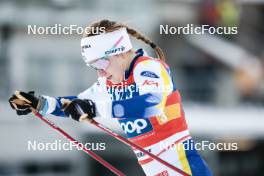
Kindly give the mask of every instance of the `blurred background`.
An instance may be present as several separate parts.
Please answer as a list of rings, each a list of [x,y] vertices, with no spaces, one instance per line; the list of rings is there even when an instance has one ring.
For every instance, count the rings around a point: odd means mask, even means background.
[[[56,140],[67,141],[54,131],[36,119],[25,117],[17,117],[6,102],[14,90],[34,90],[39,94],[55,96],[76,95],[90,86],[96,79],[96,73],[87,67],[81,59],[80,50],[80,43],[81,35],[27,35],[28,25],[47,26],[53,26],[58,23],[65,27],[73,24],[84,27],[95,20],[110,19],[125,23],[139,30],[158,44],[164,51],[174,76],[174,80],[182,95],[184,108],[191,133],[196,142],[204,140],[215,142],[238,142],[238,151],[198,151],[205,158],[215,176],[257,176],[264,175],[264,66],[264,0],[146,0],[110,0],[106,1],[100,0],[0,0],[0,132],[0,176],[32,176],[113,175],[106,169],[81,151],[31,151],[27,149],[28,141],[47,142],[52,142]],[[139,176],[144,175],[136,160],[130,148],[90,126],[61,118],[48,117],[53,121],[83,143],[105,143],[107,150],[95,152],[130,176]],[[187,24],[238,27],[238,35],[160,35],[160,25],[179,26],[184,26]],[[105,125],[122,134],[116,120],[102,120]],[[151,56],[155,56],[151,49],[139,42],[135,41],[136,47],[144,47]]]

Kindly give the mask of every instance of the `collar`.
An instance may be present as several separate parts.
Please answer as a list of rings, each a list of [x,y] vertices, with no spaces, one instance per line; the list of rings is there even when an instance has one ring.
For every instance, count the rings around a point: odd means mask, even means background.
[[[131,73],[133,69],[134,65],[139,57],[143,56],[144,54],[144,50],[140,48],[140,50],[139,48],[136,52],[135,51],[136,55],[132,61],[129,67],[129,69],[125,71],[125,79],[129,79],[128,78]]]

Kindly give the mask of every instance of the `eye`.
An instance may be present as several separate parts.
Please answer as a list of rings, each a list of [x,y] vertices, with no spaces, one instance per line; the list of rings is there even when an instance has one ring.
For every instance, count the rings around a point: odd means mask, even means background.
[[[95,61],[90,64],[91,67],[97,70],[104,70],[109,66],[110,62],[108,59],[99,59]]]

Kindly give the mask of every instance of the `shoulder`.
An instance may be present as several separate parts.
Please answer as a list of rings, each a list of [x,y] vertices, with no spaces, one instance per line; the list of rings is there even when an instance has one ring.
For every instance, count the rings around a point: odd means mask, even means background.
[[[138,58],[134,66],[133,73],[134,76],[140,76],[152,78],[159,78],[162,71],[164,70],[168,71],[169,69],[168,65],[164,62],[158,59],[153,58],[145,56],[142,56]]]

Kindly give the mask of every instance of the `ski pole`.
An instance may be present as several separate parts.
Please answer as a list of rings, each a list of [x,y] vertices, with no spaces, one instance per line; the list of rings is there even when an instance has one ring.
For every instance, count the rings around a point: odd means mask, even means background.
[[[190,175],[178,168],[174,166],[160,158],[151,153],[144,149],[134,143],[130,141],[106,127],[96,121],[92,119],[87,119],[87,118],[83,120],[83,121],[87,122],[99,128],[107,133],[113,137],[126,144],[137,149],[138,150],[147,155],[153,159],[159,162],[184,176],[190,176]]]
[[[89,150],[81,143],[76,140],[63,130],[56,125],[51,121],[45,118],[33,108],[31,108],[32,112],[36,115],[34,116],[39,119],[45,123],[53,129],[55,130],[60,134],[66,138],[70,141],[72,142],[82,149],[82,151],[89,155],[94,159],[110,170],[114,173],[119,176],[125,176],[125,174],[121,172],[121,171],[117,169],[109,163],[99,156],[93,152]],[[24,99],[22,96],[20,100],[14,100],[14,103],[22,105],[26,103],[26,100],[22,100]],[[20,95],[17,96],[20,97]]]
[[[82,149],[85,153],[89,155],[94,159],[110,170],[114,173],[119,176],[125,176],[125,174],[121,172],[121,171],[117,169],[109,163],[99,156],[93,152],[89,150],[81,143],[76,140],[68,134],[63,130],[57,126],[51,121],[43,117],[42,115],[35,111],[33,111],[36,117],[43,121],[44,122],[52,128],[68,139],[68,140],[72,142]]]
[[[157,161],[161,163],[167,167],[170,168],[178,173],[179,173],[184,176],[190,176],[190,175],[178,168],[151,153],[147,151],[139,146],[128,140],[120,135],[119,135],[108,128],[99,123],[93,119],[89,119],[87,118],[88,114],[82,112],[82,111],[79,105],[75,104],[77,105],[75,105],[78,110],[83,113],[80,118],[80,121],[84,121],[93,125],[102,130],[111,136],[128,145],[131,147],[133,147]],[[62,102],[62,109],[63,109],[69,105],[71,101],[69,100],[63,99]]]

